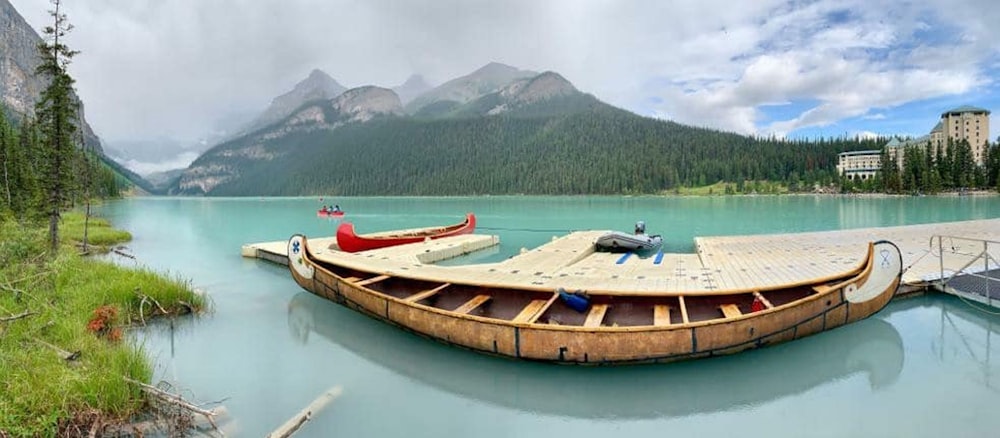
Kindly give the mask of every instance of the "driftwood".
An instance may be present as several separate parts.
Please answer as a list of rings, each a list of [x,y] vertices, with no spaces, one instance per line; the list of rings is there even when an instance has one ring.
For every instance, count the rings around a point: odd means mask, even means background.
[[[0,322],[7,322],[12,321],[30,316],[35,314],[35,312],[27,311],[23,312],[23,313],[6,317],[0,317]]]
[[[280,427],[266,436],[269,438],[285,438],[289,437],[294,433],[305,423],[310,420],[315,413],[317,413],[341,394],[342,390],[342,386],[334,386],[326,391],[314,400],[296,415],[288,420]]]
[[[169,313],[162,307],[158,301],[151,297],[140,292],[137,287],[136,292],[141,299],[139,307],[139,314],[142,325],[145,325],[144,312],[144,307],[149,300],[151,302],[165,315]]]
[[[134,260],[137,258],[134,255],[127,253],[118,248],[114,248],[110,250],[118,255]]]
[[[79,351],[71,352],[37,338],[36,337],[35,341],[53,350],[57,354],[65,361],[74,361],[80,357],[82,353]]]
[[[216,409],[208,410],[201,408],[183,400],[181,396],[167,392],[153,386],[131,379],[127,377],[123,377],[124,381],[137,385],[146,393],[157,398],[162,401],[169,403],[194,413],[202,415],[209,422],[213,428],[221,434],[222,433],[212,418],[219,414]]]

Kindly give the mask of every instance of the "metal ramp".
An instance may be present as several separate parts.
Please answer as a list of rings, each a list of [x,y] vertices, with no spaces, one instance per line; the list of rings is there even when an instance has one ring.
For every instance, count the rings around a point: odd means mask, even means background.
[[[941,291],[990,306],[1000,308],[1000,247],[1000,242],[952,236],[934,235],[931,239],[931,247],[937,250],[940,257],[940,275],[933,285]],[[946,267],[946,256],[954,265],[956,260],[964,263],[959,268]]]

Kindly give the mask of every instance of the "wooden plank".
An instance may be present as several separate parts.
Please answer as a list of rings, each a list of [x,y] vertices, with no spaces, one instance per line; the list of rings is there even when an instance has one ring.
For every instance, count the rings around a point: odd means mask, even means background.
[[[365,286],[382,281],[386,279],[391,278],[389,275],[381,275],[374,277],[354,283],[357,286]]]
[[[770,309],[774,307],[772,303],[757,291],[753,291],[754,296],[758,299],[764,304],[766,308]]]
[[[727,319],[728,318],[733,318],[738,317],[742,315],[742,313],[739,309],[735,304],[726,304],[719,307]]]
[[[684,296],[678,296],[678,299],[682,318],[682,322],[685,324],[689,323],[689,319],[684,298]]]
[[[584,323],[584,327],[599,327],[601,324],[607,311],[608,305],[604,304],[595,304],[591,306],[591,309]]]
[[[361,280],[359,277],[346,277],[342,279],[345,280],[343,281],[350,283],[354,283]]]
[[[454,310],[454,312],[464,314],[468,313],[473,310],[477,308],[491,299],[492,297],[488,295],[478,295],[471,299],[459,307]]]
[[[404,299],[404,301],[411,302],[417,302],[427,298],[436,294],[450,285],[450,283],[444,283],[438,287],[420,292],[413,295]]]
[[[671,308],[667,305],[654,305],[654,326],[665,326],[671,324],[670,319],[670,312]]]
[[[511,321],[515,323],[530,323],[535,321],[541,313],[540,311],[545,307],[549,300],[533,300]]]

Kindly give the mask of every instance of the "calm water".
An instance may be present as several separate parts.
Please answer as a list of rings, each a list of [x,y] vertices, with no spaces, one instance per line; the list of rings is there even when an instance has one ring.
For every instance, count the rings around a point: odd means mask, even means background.
[[[342,384],[345,393],[297,433],[295,437],[404,437],[481,436],[489,437],[742,435],[756,436],[998,436],[1000,417],[994,415],[1000,392],[1000,319],[949,297],[932,296],[897,301],[869,320],[798,341],[734,356],[674,364],[611,368],[565,367],[497,359],[441,345],[408,334],[301,291],[283,267],[239,257],[242,243],[282,240],[299,231],[310,236],[331,236],[337,223],[314,217],[320,201],[314,198],[223,199],[136,198],[103,205],[101,214],[135,235],[129,247],[141,265],[189,280],[212,297],[216,311],[210,316],[152,328],[139,335],[148,353],[155,358],[157,378],[172,381],[203,401],[223,400],[233,417],[226,427],[230,436],[262,436],[277,427],[329,387]],[[1000,217],[1000,197],[906,198],[880,199],[790,196],[703,198],[618,197],[336,198],[360,233],[458,222],[466,211],[476,212],[481,230],[501,235],[501,247],[460,261],[472,263],[499,260],[548,241],[553,236],[577,229],[630,229],[636,220],[646,220],[648,232],[664,234],[669,252],[691,252],[695,236],[751,234],[838,229]]]

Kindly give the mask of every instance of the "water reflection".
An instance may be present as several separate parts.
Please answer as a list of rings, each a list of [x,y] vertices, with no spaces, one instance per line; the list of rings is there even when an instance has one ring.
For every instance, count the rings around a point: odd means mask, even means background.
[[[491,357],[438,344],[409,334],[302,291],[292,298],[288,310],[288,325],[294,337],[302,343],[316,340],[313,334],[340,345],[375,364],[428,385],[457,395],[519,410],[543,414],[587,418],[656,418],[722,411],[755,405],[806,391],[824,383],[859,373],[865,374],[873,391],[891,386],[897,379],[905,362],[901,336],[891,324],[876,317],[799,341],[733,356],[673,364],[608,368],[587,368],[523,362]]]

